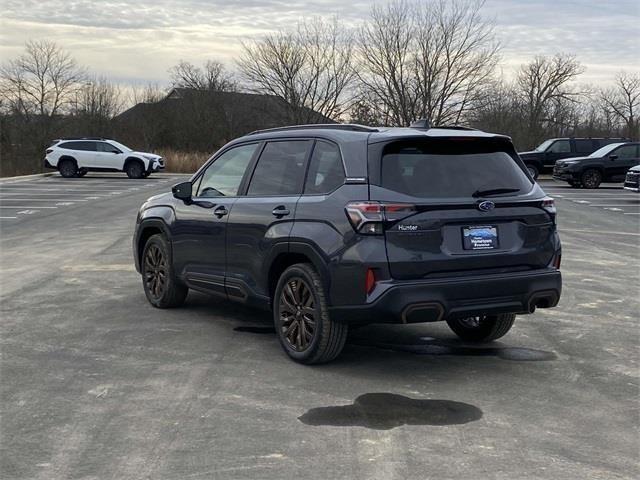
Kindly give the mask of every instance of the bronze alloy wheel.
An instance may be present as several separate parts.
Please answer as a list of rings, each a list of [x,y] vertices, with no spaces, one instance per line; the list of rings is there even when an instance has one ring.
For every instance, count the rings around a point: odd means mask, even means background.
[[[151,245],[146,252],[144,262],[145,267],[144,278],[148,291],[155,299],[161,299],[165,291],[167,284],[167,265],[165,257],[160,248],[156,245]]]
[[[459,319],[460,323],[461,323],[468,328],[479,328],[481,324],[486,318],[486,316],[471,316],[473,317],[468,317]]]
[[[296,351],[301,352],[307,349],[313,340],[316,329],[316,321],[318,317],[314,296],[309,286],[305,280],[299,277],[293,277],[288,280],[281,293],[279,301],[279,313],[282,321],[281,326],[282,336],[291,348]]]

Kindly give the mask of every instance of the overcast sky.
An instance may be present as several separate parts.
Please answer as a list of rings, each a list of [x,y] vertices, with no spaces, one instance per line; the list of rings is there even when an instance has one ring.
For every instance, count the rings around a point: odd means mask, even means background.
[[[124,83],[166,82],[168,68],[182,59],[197,63],[209,58],[219,59],[233,69],[233,60],[240,50],[241,42],[273,30],[290,27],[303,15],[338,16],[346,22],[354,25],[366,18],[372,2],[356,0],[148,0],[122,1],[71,0],[0,0],[0,60],[4,61],[20,54],[25,41],[32,39],[51,39],[68,49],[78,61],[96,73]],[[502,71],[509,77],[516,67],[536,55],[560,52],[575,54],[587,69],[580,81],[587,83],[606,83],[620,70],[640,71],[640,0],[486,0],[484,15],[495,19],[502,48]]]

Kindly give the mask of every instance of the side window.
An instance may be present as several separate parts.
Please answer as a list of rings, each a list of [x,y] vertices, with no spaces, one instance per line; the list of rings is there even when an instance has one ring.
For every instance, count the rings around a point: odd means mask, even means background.
[[[345,176],[340,151],[336,145],[325,141],[317,141],[312,154],[304,190],[304,194],[323,194],[330,193],[344,183]]]
[[[107,142],[98,142],[96,143],[98,152],[113,153],[122,153],[119,149],[112,145]]]
[[[306,158],[311,144],[310,140],[295,140],[291,141],[275,141],[267,143],[259,159],[251,180],[247,195],[295,195],[301,193]]]
[[[259,144],[250,144],[232,148],[224,153],[219,157],[209,166],[201,177],[196,195],[200,197],[236,196],[246,169],[258,145]]]
[[[74,146],[76,142],[63,142],[58,145],[58,148],[67,149],[75,149]]]
[[[628,159],[636,157],[636,145],[628,145],[626,146],[622,146],[616,149],[612,153],[612,155],[617,155],[621,159]]]
[[[552,146],[549,148],[548,152],[555,153],[562,153],[571,152],[569,140],[559,140],[555,142],[554,142]]]
[[[596,150],[594,148],[593,141],[590,139],[582,139],[578,140],[575,140],[576,148],[576,152],[578,153],[589,154]]]

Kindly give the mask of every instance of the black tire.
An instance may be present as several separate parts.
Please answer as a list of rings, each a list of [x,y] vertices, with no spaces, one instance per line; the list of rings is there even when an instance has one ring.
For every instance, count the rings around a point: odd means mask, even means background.
[[[173,267],[170,247],[165,237],[159,233],[150,237],[144,246],[140,262],[143,286],[147,299],[154,307],[163,309],[181,306],[184,302],[188,293],[188,288],[177,279]]]
[[[539,175],[539,171],[537,167],[534,165],[530,164],[526,164],[526,167],[529,172],[529,173],[534,180],[536,180],[537,179]]]
[[[139,179],[143,178],[144,171],[144,167],[142,163],[138,161],[129,161],[125,166],[124,170],[128,177],[132,179]]]
[[[80,169],[79,169],[77,173],[78,177],[84,177],[88,172],[88,170],[82,168]]]
[[[498,314],[500,315],[480,316],[456,319],[447,319],[447,323],[453,332],[465,341],[482,343],[492,341],[502,337],[510,330],[514,323],[516,316],[515,314]]]
[[[58,170],[62,177],[67,178],[75,178],[78,174],[78,169],[75,160],[67,159],[63,159],[58,164]]]
[[[584,188],[590,189],[594,189],[598,188],[602,180],[602,175],[600,171],[596,169],[587,169],[582,173],[581,178],[581,183]]]
[[[342,351],[346,341],[348,330],[348,325],[331,320],[326,301],[326,294],[320,276],[310,264],[301,263],[288,267],[280,277],[275,292],[273,302],[274,324],[281,345],[289,357],[297,362],[305,364],[316,364],[328,362],[336,358]]]

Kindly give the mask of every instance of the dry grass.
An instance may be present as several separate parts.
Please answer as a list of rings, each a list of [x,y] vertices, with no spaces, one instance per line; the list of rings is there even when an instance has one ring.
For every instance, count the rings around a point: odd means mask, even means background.
[[[163,157],[165,161],[165,172],[178,173],[193,173],[208,160],[211,154],[200,152],[186,152],[164,149],[156,152]]]

